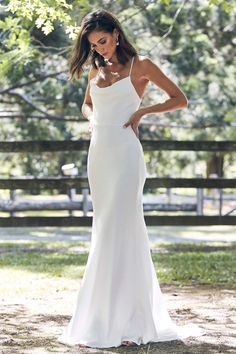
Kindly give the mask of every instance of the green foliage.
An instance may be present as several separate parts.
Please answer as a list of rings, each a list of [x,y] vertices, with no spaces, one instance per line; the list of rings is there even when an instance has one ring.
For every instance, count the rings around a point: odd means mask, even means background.
[[[227,0],[209,0],[210,5],[220,5],[222,6],[222,10],[229,13],[230,12],[233,10],[233,1]]]
[[[0,20],[0,29],[3,31],[2,36],[3,38],[2,43],[3,49],[0,50],[0,79],[3,79],[6,74],[12,69],[13,64],[21,66],[21,61],[27,62],[32,58],[34,54],[34,50],[30,48],[31,43],[30,36],[30,32],[26,28],[22,28],[22,21],[18,18],[14,18],[8,15],[4,20]]]
[[[67,4],[65,0],[52,0],[46,2],[42,0],[38,0],[30,2],[30,4],[28,0],[10,0],[6,10],[16,15],[20,18],[26,19],[31,22],[35,23],[36,27],[41,29],[46,36],[52,31],[54,27],[53,23],[57,20],[65,24],[71,23],[71,18],[67,11],[68,9],[72,9],[72,4]]]
[[[52,0],[47,1],[39,0],[33,2],[13,0],[6,0],[4,11],[0,13],[0,72],[1,88],[7,90],[1,97],[2,112],[8,110],[23,113],[23,118],[0,120],[0,140],[72,139],[89,138],[86,126],[81,126],[74,121],[66,121],[64,117],[82,118],[81,107],[87,82],[86,73],[78,82],[72,83],[67,81],[68,57],[76,30],[83,16],[93,9],[103,7],[117,14],[127,34],[140,53],[151,57],[183,89],[189,100],[188,109],[157,116],[149,117],[164,124],[163,128],[155,125],[147,128],[141,125],[140,130],[146,138],[151,137],[161,139],[236,139],[235,129],[230,126],[235,120],[235,102],[236,98],[234,33],[235,29],[234,11],[228,11],[232,6],[232,1],[211,1],[207,2],[197,1],[193,4],[187,1],[183,8],[179,11],[182,2],[165,0],[159,2],[145,1],[126,2],[122,1],[113,2],[76,0],[72,1]],[[145,155],[152,175],[192,175],[191,166],[198,157],[208,160],[211,156],[207,154],[196,155],[176,152],[168,154],[164,151]],[[57,155],[57,159],[52,159],[48,153],[41,156],[20,155],[25,163],[17,171],[17,175],[30,173],[37,174],[56,174],[64,161],[73,162],[85,157],[75,153],[70,154],[71,161],[67,155]],[[157,87],[150,87],[143,101],[144,106],[164,100]],[[12,157],[8,154],[0,157],[0,163],[4,165],[3,172],[16,169],[18,157]],[[171,123],[186,126],[192,126],[191,130],[168,127]],[[44,117],[47,113],[51,116],[46,120],[38,120],[32,116]],[[216,127],[202,129],[206,125]]]

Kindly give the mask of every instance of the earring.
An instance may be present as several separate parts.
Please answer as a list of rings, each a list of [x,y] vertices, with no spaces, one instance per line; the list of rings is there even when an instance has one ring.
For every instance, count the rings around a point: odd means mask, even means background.
[[[117,40],[116,44],[118,47],[119,44],[119,40],[117,36]]]

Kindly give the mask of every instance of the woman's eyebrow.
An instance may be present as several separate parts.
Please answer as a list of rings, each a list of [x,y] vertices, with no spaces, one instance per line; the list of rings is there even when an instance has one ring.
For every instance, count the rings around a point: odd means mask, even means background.
[[[98,42],[99,42],[106,37],[103,37],[99,39]],[[90,42],[91,45],[94,45],[94,43]]]

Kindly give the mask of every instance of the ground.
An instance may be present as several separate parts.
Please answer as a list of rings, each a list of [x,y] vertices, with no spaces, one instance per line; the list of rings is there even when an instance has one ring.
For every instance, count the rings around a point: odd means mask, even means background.
[[[236,294],[234,286],[228,284],[208,285],[196,284],[192,285],[160,284],[171,316],[178,324],[196,323],[206,330],[205,336],[194,338],[189,338],[184,341],[175,341],[163,343],[153,343],[129,348],[122,346],[117,348],[101,349],[78,348],[78,346],[71,347],[61,344],[56,340],[62,328],[69,322],[82,277],[72,276],[74,270],[66,257],[62,262],[68,265],[68,269],[63,266],[64,272],[61,277],[58,269],[54,269],[56,276],[49,276],[44,267],[37,273],[33,267],[38,264],[35,252],[42,251],[46,254],[45,249],[28,248],[21,248],[21,266],[17,265],[18,259],[14,257],[16,250],[4,246],[6,241],[5,237],[0,250],[1,260],[11,259],[10,266],[2,266],[3,260],[0,269],[0,354],[13,354],[76,353],[111,353],[164,354],[199,354],[236,353]],[[162,252],[161,256],[165,257],[168,248],[155,248],[153,243],[152,250],[155,261],[155,252]],[[208,246],[203,249],[207,253],[221,252],[223,248],[214,246],[211,250]],[[45,258],[40,258],[40,262],[45,262]],[[192,245],[186,251],[192,251]],[[61,248],[61,252],[65,252],[65,248]],[[3,257],[7,251],[7,258]],[[56,254],[60,255],[59,249]],[[57,258],[53,258],[55,262]]]
[[[66,346],[57,342],[56,338],[62,328],[68,321],[70,317],[68,314],[72,309],[71,305],[75,299],[75,283],[71,282],[72,297],[70,291],[63,292],[63,286],[57,282],[50,282],[46,279],[31,279],[32,288],[37,280],[38,288],[52,287],[46,297],[43,293],[36,296],[30,292],[27,297],[22,298],[19,293],[1,302],[1,339],[2,349],[1,354],[11,354],[18,353],[22,354],[31,353],[39,354],[48,353],[127,353],[178,354],[197,353],[201,354],[220,353],[236,353],[235,325],[236,321],[235,310],[235,291],[219,288],[197,287],[184,287],[166,286],[162,287],[171,315],[177,322],[182,324],[194,321],[203,327],[206,331],[206,335],[196,338],[190,338],[184,341],[174,341],[166,343],[156,343],[130,348],[124,347],[104,349],[91,349]]]

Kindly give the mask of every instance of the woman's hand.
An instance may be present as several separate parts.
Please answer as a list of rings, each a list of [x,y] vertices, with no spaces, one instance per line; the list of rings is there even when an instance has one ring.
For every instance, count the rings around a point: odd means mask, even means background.
[[[128,122],[123,125],[124,128],[127,128],[130,124],[131,126],[131,127],[138,138],[139,138],[139,132],[138,128],[140,121],[142,117],[142,115],[139,109],[138,111],[134,112],[131,116]]]

